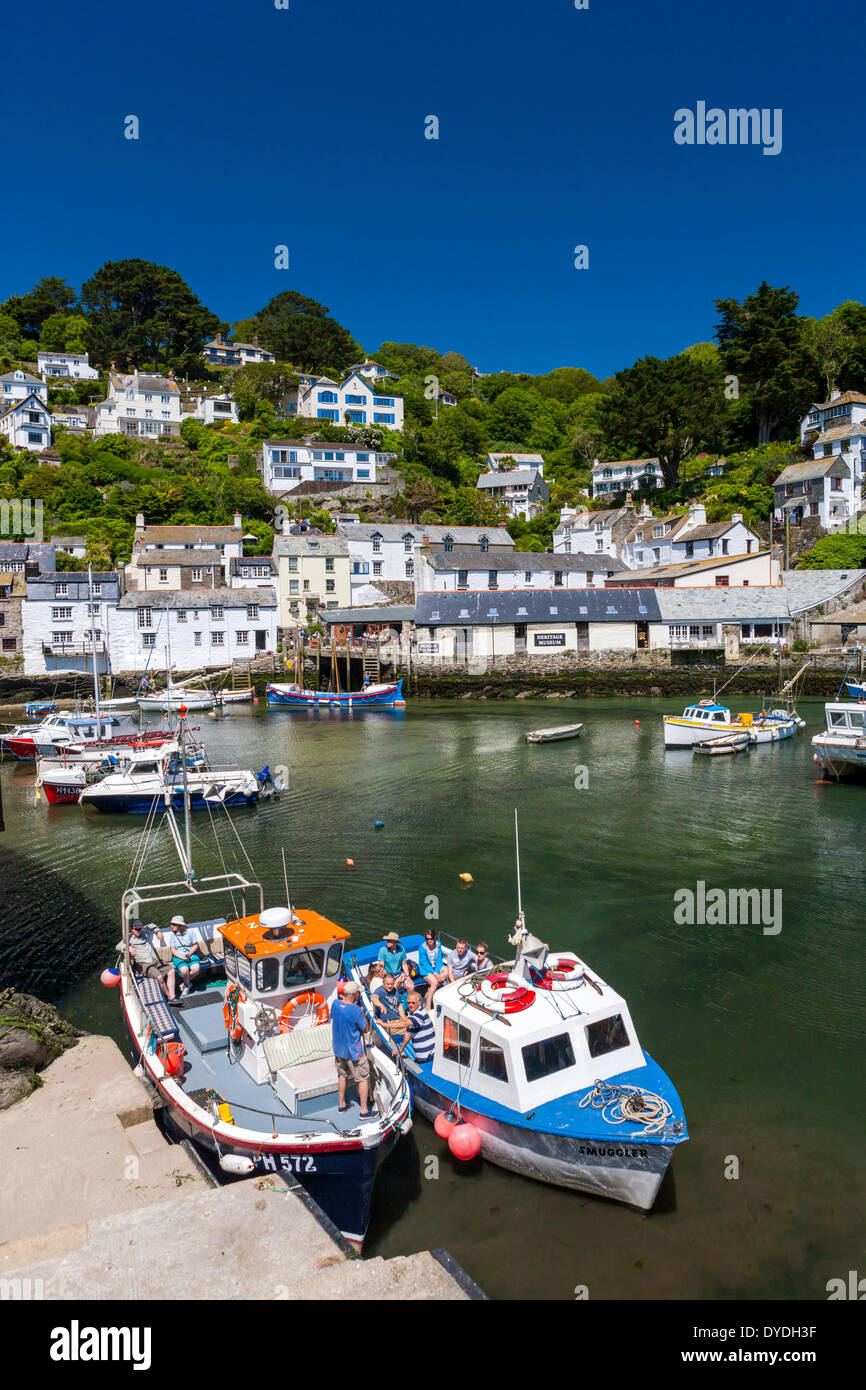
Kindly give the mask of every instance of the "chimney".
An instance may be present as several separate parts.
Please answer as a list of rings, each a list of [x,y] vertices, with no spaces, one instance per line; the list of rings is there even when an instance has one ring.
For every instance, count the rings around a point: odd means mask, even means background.
[[[740,513],[733,513],[731,519],[732,524],[738,523],[742,523],[743,519],[743,515]]]
[[[838,388],[834,388],[830,394],[830,402],[837,400],[840,396],[841,392]]]
[[[235,513],[234,518],[234,527],[237,529],[242,529],[242,517],[240,513]]]
[[[138,532],[143,530],[145,525],[144,514],[142,513],[137,513],[135,520],[135,531]]]

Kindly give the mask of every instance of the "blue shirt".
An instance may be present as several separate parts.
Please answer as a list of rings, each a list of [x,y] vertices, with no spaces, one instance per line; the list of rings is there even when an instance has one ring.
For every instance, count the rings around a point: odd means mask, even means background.
[[[367,1027],[368,1020],[362,1009],[356,1005],[337,998],[332,1005],[331,1012],[333,1049],[335,1057],[344,1059],[359,1060],[361,1056],[361,1038]]]
[[[441,943],[437,940],[432,957],[426,941],[421,945],[418,952],[419,971],[422,977],[435,973],[441,972],[443,959]]]
[[[378,956],[379,961],[385,964],[386,972],[396,976],[402,972],[402,967],[407,955],[405,950],[402,946],[398,946],[395,951],[390,950],[387,946],[383,946],[379,951]]]

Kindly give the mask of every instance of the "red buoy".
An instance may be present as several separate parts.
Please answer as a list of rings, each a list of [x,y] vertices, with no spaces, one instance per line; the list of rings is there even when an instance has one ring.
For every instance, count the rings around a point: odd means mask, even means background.
[[[450,1117],[444,1110],[436,1116],[434,1123],[434,1130],[438,1137],[443,1140],[448,1140],[452,1131],[457,1124],[457,1120]]]
[[[641,720],[637,719],[634,722],[636,727],[640,727],[640,721]]]
[[[463,1161],[471,1160],[479,1154],[481,1147],[481,1137],[477,1128],[469,1122],[461,1122],[453,1128],[448,1140],[450,1150],[455,1157]]]
[[[117,986],[120,982],[120,972],[116,969],[112,967],[107,967],[101,974],[100,978],[103,985],[108,987]]]

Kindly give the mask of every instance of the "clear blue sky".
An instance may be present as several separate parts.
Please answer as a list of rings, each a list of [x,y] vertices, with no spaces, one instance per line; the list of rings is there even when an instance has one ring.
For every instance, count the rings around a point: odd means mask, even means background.
[[[72,7],[50,0],[28,42],[27,61],[9,61],[3,70],[7,183],[0,216],[0,297],[25,292],[41,275],[62,274],[77,286],[105,260],[138,256],[177,268],[208,307],[228,321],[250,315],[281,289],[294,288],[323,302],[369,351],[386,338],[463,351],[481,370],[546,371],[558,365],[583,365],[601,377],[647,353],[665,356],[713,334],[715,297],[746,295],[764,278],[799,290],[802,312],[823,314],[845,298],[864,300],[862,118],[845,55],[866,54],[866,13],[861,5],[796,0],[592,0],[583,12],[570,0],[392,0],[360,6],[341,0],[292,0],[286,12],[267,0],[152,0],[147,6],[92,3]],[[709,106],[783,109],[783,152],[770,158],[757,147],[676,146],[673,112],[702,100]],[[574,245],[589,245],[590,269],[573,269]],[[274,269],[274,245],[290,247],[291,269]],[[140,140],[123,139],[123,118],[140,117]],[[440,140],[424,139],[424,117],[439,116]]]

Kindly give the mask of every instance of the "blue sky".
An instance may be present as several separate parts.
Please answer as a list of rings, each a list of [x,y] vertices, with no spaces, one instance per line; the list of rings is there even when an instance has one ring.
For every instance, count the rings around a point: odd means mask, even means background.
[[[77,286],[105,260],[136,256],[173,266],[212,310],[227,320],[248,316],[285,288],[322,300],[370,352],[385,338],[462,351],[482,370],[545,371],[559,365],[582,365],[602,377],[647,353],[665,356],[713,334],[715,298],[748,294],[764,278],[799,290],[802,312],[823,314],[846,298],[866,300],[861,246],[865,195],[857,156],[861,135],[854,89],[831,82],[844,55],[865,52],[866,12],[854,5],[800,0],[593,0],[580,12],[571,0],[384,0],[361,7],[344,0],[292,0],[286,12],[267,0],[61,6],[52,0],[40,12],[38,63],[9,63],[4,73],[7,169],[14,172],[0,211],[0,298],[25,291],[42,275],[61,274]],[[716,107],[782,108],[784,145],[778,157],[764,156],[760,147],[676,146],[673,112],[701,101]],[[124,116],[139,116],[140,140],[123,139]],[[273,268],[277,244],[289,246],[290,270]],[[573,247],[589,247],[589,269],[575,270]],[[439,117],[439,141],[423,138],[427,115]]]

